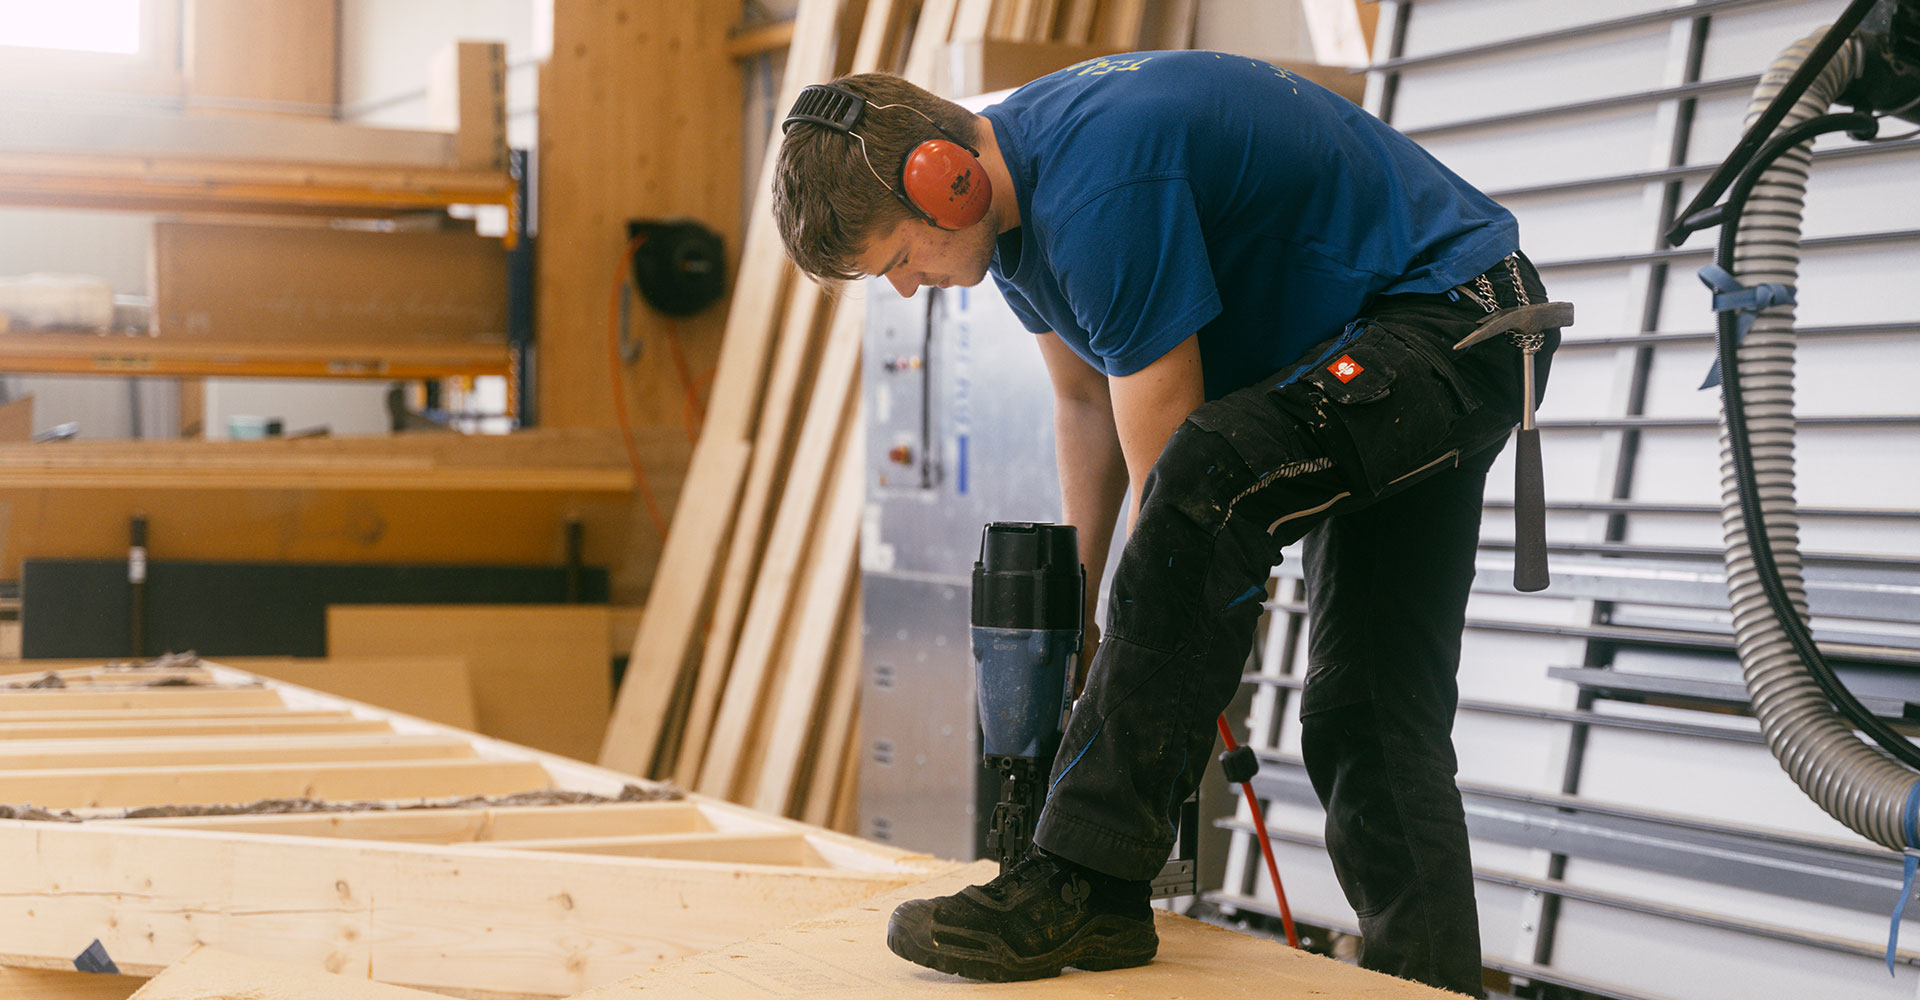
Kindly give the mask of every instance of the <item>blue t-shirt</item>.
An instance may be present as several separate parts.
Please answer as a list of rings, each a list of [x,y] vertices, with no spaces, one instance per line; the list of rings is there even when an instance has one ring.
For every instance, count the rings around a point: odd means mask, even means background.
[[[1342,97],[1265,62],[1213,52],[1172,50],[1095,59],[1048,75],[986,110],[1013,181],[1022,225],[1001,236],[990,269],[1013,310],[1031,331],[1052,331],[1098,370],[1114,377],[1137,372],[1198,332],[1208,399],[1245,386],[1283,367],[1351,321],[1374,294],[1444,291],[1489,268],[1519,245],[1514,217],[1403,136]]]

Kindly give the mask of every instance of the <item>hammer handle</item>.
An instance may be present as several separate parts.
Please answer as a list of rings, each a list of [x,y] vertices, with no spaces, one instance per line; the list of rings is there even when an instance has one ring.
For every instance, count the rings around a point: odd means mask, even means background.
[[[1545,589],[1549,584],[1545,531],[1543,471],[1538,428],[1526,427],[1516,431],[1515,496],[1515,552],[1514,587],[1520,592],[1533,592]]]

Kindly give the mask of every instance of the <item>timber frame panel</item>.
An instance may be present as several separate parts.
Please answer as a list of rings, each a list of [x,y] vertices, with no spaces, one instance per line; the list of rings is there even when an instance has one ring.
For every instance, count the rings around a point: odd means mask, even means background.
[[[0,676],[0,803],[72,809],[84,822],[0,818],[0,964],[62,969],[95,938],[130,975],[153,975],[203,944],[308,969],[475,997],[560,997],[873,897],[951,869],[950,864],[692,794],[572,760],[213,664],[137,669],[75,667],[51,672],[64,687],[22,688],[50,671]],[[126,806],[302,797],[352,801],[348,810],[119,818]],[[435,809],[397,806],[517,793],[553,801],[475,801]],[[281,735],[277,725],[353,724]],[[190,727],[196,721],[220,727],[203,736]]]

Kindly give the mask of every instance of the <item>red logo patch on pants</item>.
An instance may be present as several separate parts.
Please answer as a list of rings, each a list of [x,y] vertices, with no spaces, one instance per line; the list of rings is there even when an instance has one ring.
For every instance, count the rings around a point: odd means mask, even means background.
[[[1343,383],[1347,383],[1362,373],[1364,369],[1348,355],[1344,354],[1326,369]]]

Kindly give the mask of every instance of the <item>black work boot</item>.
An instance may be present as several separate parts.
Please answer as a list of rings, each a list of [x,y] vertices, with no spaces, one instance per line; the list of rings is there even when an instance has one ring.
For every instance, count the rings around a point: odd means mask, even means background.
[[[966,888],[951,896],[907,901],[893,911],[886,940],[893,953],[922,966],[973,979],[999,982],[1051,978],[1068,966],[1091,971],[1133,967],[1151,962],[1158,944],[1149,897],[1149,882],[1130,882],[1080,870],[1039,852],[985,884]]]

